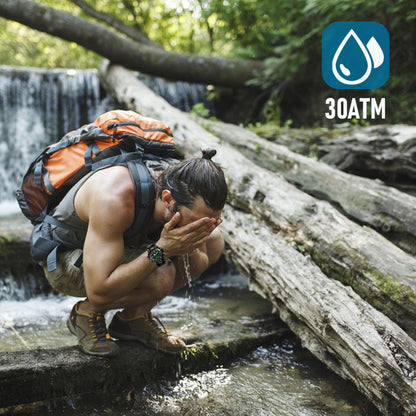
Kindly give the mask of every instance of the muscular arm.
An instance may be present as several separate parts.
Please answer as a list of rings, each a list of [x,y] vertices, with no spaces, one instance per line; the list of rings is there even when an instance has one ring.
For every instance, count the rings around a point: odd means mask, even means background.
[[[126,294],[140,283],[139,278],[146,277],[156,267],[143,256],[126,265],[119,265],[122,259],[124,251],[124,244],[123,235],[125,231],[132,223],[134,216],[134,188],[127,169],[122,167],[113,167],[98,172],[90,178],[77,194],[75,204],[78,215],[84,220],[88,222],[88,229],[84,245],[83,261],[85,284],[88,297],[92,303],[103,304]]]

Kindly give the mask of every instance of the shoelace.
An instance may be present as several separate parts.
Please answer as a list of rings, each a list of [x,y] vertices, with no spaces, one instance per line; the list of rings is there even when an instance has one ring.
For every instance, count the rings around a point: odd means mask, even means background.
[[[166,337],[170,335],[168,331],[160,320],[151,313],[149,312],[145,314],[146,319],[155,330],[160,333],[164,336],[166,336]],[[159,324],[163,328],[163,332],[161,329],[158,325]]]
[[[110,337],[107,331],[104,315],[105,314],[99,313],[98,313],[93,315],[93,316],[89,318],[89,325],[91,329],[91,332],[93,332],[93,335],[97,340],[102,341],[109,339],[110,339]]]

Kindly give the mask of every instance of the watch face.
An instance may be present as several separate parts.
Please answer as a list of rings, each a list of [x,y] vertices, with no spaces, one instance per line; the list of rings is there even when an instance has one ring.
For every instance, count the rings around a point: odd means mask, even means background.
[[[156,260],[160,260],[162,257],[162,253],[161,249],[156,247],[153,251],[152,256],[153,259]]]
[[[163,265],[165,262],[164,253],[163,249],[155,245],[150,245],[148,248],[148,258],[153,262],[159,266]]]

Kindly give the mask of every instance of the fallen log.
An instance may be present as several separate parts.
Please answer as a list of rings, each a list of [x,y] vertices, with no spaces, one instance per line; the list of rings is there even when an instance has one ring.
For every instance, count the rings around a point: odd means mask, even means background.
[[[223,233],[227,242],[229,259],[248,280],[251,288],[272,302],[278,311],[281,318],[302,341],[303,345],[332,370],[343,378],[351,380],[378,408],[384,415],[416,415],[416,342],[384,315],[369,305],[350,288],[325,276],[319,268],[295,249],[289,246],[281,236],[272,233],[268,227],[255,218],[227,207],[224,212]]]
[[[120,354],[113,358],[94,357],[84,354],[76,347],[69,347],[0,353],[0,414],[10,414],[13,407],[23,404],[34,403],[33,414],[37,414],[38,408],[44,408],[48,401],[65,400],[97,392],[105,392],[118,393],[127,388],[139,390],[149,383],[169,379],[176,379],[181,375],[208,370],[229,363],[237,357],[243,356],[256,348],[288,335],[288,329],[274,316],[242,324],[232,323],[238,337],[208,342],[198,342],[188,348],[185,353],[175,356],[155,351],[133,342],[119,342]],[[188,338],[185,334],[184,338],[187,344],[198,341],[194,338]],[[201,340],[204,336],[204,332],[198,334]]]
[[[358,223],[368,225],[386,237],[395,244],[412,255],[416,255],[416,198],[376,181],[346,173],[324,163],[293,152],[284,146],[269,142],[250,131],[235,125],[203,119],[197,119],[201,125],[218,137],[236,148],[256,164],[282,175],[286,180],[305,192],[320,199],[326,200],[337,206],[344,213]]]
[[[370,178],[378,178],[390,185],[412,194],[416,194],[415,180],[416,176],[416,161],[415,157],[416,145],[416,127],[407,125],[379,125],[381,126],[358,127],[352,127],[335,130],[317,130],[313,131],[297,129],[274,129],[270,127],[256,129],[259,135],[270,141],[289,147],[293,151],[308,156],[313,155],[322,161],[343,171]]]
[[[149,116],[162,119],[173,127],[177,143],[187,156],[198,154],[201,147],[217,147],[218,160],[226,170],[230,191],[230,202],[234,208],[230,213],[226,210],[226,220],[223,225],[227,232],[241,230],[241,234],[231,234],[227,240],[235,262],[246,277],[255,276],[259,292],[265,296],[272,294],[273,302],[281,314],[282,319],[292,327],[308,349],[340,375],[349,379],[386,415],[416,414],[414,374],[416,348],[414,341],[394,323],[371,307],[350,289],[327,277],[309,259],[308,253],[329,276],[347,277],[353,284],[362,282],[370,298],[373,291],[378,292],[381,310],[388,301],[398,310],[387,310],[412,331],[414,322],[416,261],[373,230],[362,227],[348,220],[326,202],[318,201],[295,188],[280,177],[255,165],[233,148],[220,143],[219,139],[206,131],[187,115],[172,107],[142,84],[128,71],[120,67],[103,64],[100,69],[101,80],[123,105]],[[263,221],[249,222],[249,212]],[[278,282],[267,277],[280,276]],[[408,312],[413,317],[406,322]],[[320,278],[312,278],[311,273],[315,274]]]
[[[393,126],[376,126],[353,130],[350,134],[338,139],[326,141],[318,147],[317,155],[322,161],[345,171],[364,176],[380,178],[388,183],[400,185],[416,191],[414,184],[416,179],[416,126],[395,125]]]
[[[215,147],[218,151],[216,158],[226,170],[230,192],[230,202],[234,207],[254,214],[280,233],[288,244],[293,246],[306,255],[310,255],[318,266],[329,276],[351,286],[363,297],[407,331],[412,337],[416,338],[416,330],[414,323],[416,316],[416,259],[403,251],[373,230],[356,224],[341,214],[327,202],[317,200],[291,185],[280,176],[259,167],[227,144],[221,144],[220,140],[204,129],[186,114],[169,105],[166,101],[156,95],[143,84],[130,72],[119,66],[111,66],[107,63],[102,63],[99,73],[102,81],[123,105],[151,117],[160,118],[172,126],[180,150],[188,156],[197,155],[202,147]]]

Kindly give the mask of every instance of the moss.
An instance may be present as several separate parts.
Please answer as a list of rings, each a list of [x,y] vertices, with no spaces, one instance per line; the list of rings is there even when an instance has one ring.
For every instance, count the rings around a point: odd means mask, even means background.
[[[196,346],[189,346],[191,347],[186,347],[185,351],[181,354],[184,359],[185,357],[185,359],[189,357],[193,358],[197,356],[200,353],[201,349],[200,347]]]
[[[219,358],[214,349],[210,348],[210,351],[213,358],[218,359],[219,359]]]
[[[298,243],[296,245],[297,252],[298,251],[303,254],[306,254],[307,250],[306,246],[304,244]]]
[[[342,267],[338,265],[329,257],[324,252],[313,249],[311,252],[312,259],[321,269],[326,274],[330,277],[340,281],[345,285],[349,285],[361,296],[366,299],[375,307],[380,310],[384,310],[389,307],[387,299],[397,305],[405,306],[411,303],[413,308],[416,303],[416,294],[410,287],[387,276],[376,269],[368,267],[364,270],[361,266],[360,270]],[[371,276],[379,289],[379,294],[375,293],[370,284],[365,284],[366,276]],[[354,253],[349,253],[350,258],[354,259]],[[298,251],[301,252],[300,248],[298,243]]]
[[[371,270],[370,273],[375,279],[377,283],[378,288],[392,300],[396,303],[400,305],[410,302],[416,305],[416,293],[408,286],[400,282],[398,282],[384,275],[377,270]]]
[[[209,345],[205,344],[206,345],[194,345],[186,348],[186,350],[182,353],[182,357],[186,359],[189,358],[194,358],[206,353],[216,360],[220,359],[219,358],[216,352],[215,348],[214,348]],[[225,345],[227,347],[228,347],[226,343]]]
[[[255,144],[254,149],[255,153],[257,154],[261,154],[264,149],[264,146],[260,144]]]

